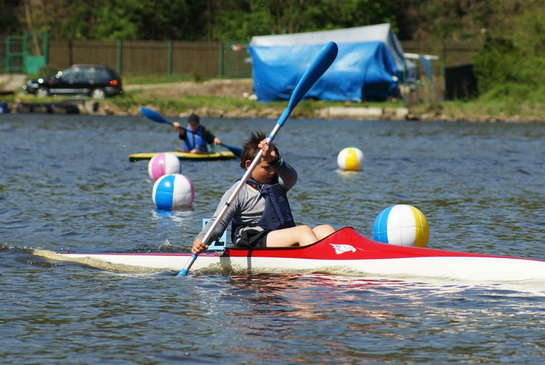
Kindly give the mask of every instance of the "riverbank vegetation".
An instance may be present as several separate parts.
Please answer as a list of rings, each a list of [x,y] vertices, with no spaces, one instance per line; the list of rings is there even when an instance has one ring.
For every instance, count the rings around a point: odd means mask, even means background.
[[[425,102],[411,107],[417,113],[435,118],[472,119],[516,119],[539,120],[541,115],[545,115],[545,24],[542,20],[545,16],[545,0],[500,0],[478,1],[450,0],[347,0],[340,2],[336,0],[301,1],[295,0],[232,1],[228,0],[156,0],[151,7],[148,3],[125,0],[97,0],[90,2],[78,2],[67,7],[64,0],[37,1],[11,0],[0,4],[0,13],[8,15],[0,17],[0,28],[6,34],[28,31],[47,31],[52,38],[109,40],[120,39],[210,41],[249,41],[253,35],[277,34],[345,28],[387,22],[391,24],[400,40],[410,40],[433,46],[439,55],[442,48],[452,42],[464,41],[478,47],[479,51],[471,61],[478,86],[478,93],[460,101]],[[212,109],[247,108],[262,108],[261,103],[238,97],[193,97],[185,96],[181,99],[166,100],[138,91],[128,91],[127,96],[110,101],[124,108],[130,103],[156,103],[178,109],[206,102]],[[310,109],[322,107],[321,102],[310,102],[303,107]],[[133,83],[147,83],[141,79]],[[127,78],[127,84],[134,82]]]

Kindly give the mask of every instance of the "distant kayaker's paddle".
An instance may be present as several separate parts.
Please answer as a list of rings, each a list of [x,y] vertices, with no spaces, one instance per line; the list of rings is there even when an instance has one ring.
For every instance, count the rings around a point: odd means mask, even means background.
[[[284,111],[270,134],[267,138],[267,144],[270,144],[293,110],[299,102],[330,66],[336,58],[338,51],[337,44],[329,41],[303,75],[296,86],[288,103],[287,107]],[[263,152],[261,149],[253,160],[230,197],[226,201],[222,209],[202,240],[204,244],[208,243],[214,229],[218,223],[225,215],[228,209],[243,188],[250,175],[261,159]],[[193,254],[187,263],[177,276],[186,276],[198,255]]]
[[[159,123],[163,123],[171,125],[174,124],[169,120],[167,119],[159,113],[151,109],[143,107],[141,107],[141,111],[142,115],[143,115],[151,120],[152,120]],[[221,145],[231,151],[235,156],[240,157],[242,153],[242,148],[221,143]]]

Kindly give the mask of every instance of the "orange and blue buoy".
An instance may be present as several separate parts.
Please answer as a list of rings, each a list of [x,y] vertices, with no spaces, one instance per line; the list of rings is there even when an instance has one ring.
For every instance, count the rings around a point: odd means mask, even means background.
[[[376,218],[373,225],[373,238],[375,241],[392,244],[406,246],[426,247],[429,236],[429,226],[426,218],[420,210],[410,205],[393,205],[383,210]]]

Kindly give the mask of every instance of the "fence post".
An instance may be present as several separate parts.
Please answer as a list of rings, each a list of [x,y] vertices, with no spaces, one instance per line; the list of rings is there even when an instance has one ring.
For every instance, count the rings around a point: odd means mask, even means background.
[[[49,63],[49,41],[48,32],[43,32],[44,43],[43,48],[44,46],[44,51],[43,49],[44,55],[45,65],[48,65]]]
[[[442,51],[441,70],[441,74],[443,81],[441,100],[441,101],[445,101],[446,99],[446,46],[444,45],[443,44]]]
[[[11,52],[11,36],[8,35],[6,38],[6,73],[9,74],[11,73],[10,54]]]
[[[169,76],[172,75],[173,57],[173,42],[172,40],[168,40],[168,48],[167,63],[168,61],[167,68],[167,73]]]
[[[68,41],[68,64],[71,65],[73,64],[73,41],[71,37]]]
[[[122,48],[123,44],[122,39],[118,39],[117,44],[117,72],[118,74],[122,74],[122,54],[123,56]]]
[[[221,78],[223,77],[223,60],[224,62],[223,51],[224,47],[223,46],[223,42],[218,42],[218,77]]]

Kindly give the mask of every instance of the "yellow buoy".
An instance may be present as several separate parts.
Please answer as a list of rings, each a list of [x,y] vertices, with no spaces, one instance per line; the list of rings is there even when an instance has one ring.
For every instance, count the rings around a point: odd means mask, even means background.
[[[362,151],[355,147],[347,147],[340,151],[337,158],[337,161],[339,168],[349,171],[358,171],[363,169],[364,160],[364,156]]]

